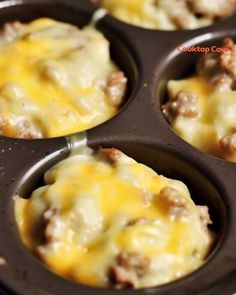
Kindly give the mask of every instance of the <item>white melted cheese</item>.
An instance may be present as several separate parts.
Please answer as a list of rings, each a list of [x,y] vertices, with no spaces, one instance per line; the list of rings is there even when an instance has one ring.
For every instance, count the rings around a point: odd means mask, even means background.
[[[102,34],[90,26],[80,30],[72,25],[48,19],[39,19],[27,24],[14,23],[6,25],[0,39],[0,69],[1,73],[0,82],[0,135],[30,139],[32,138],[53,137],[65,135],[88,129],[109,119],[116,114],[122,102],[118,102],[108,95],[106,90],[109,77],[118,70],[111,60],[109,49],[109,43]]]
[[[173,121],[172,126],[179,136],[194,146],[202,151],[227,160],[236,162],[236,153],[230,153],[221,148],[220,143],[220,139],[229,134],[232,134],[236,129],[236,92],[229,89],[220,89],[215,87],[199,76],[194,76],[194,77],[176,81],[169,81],[168,86],[169,96],[172,100],[181,91],[190,91],[196,93],[198,96],[199,111],[200,115],[194,118],[179,116]]]
[[[163,0],[156,1],[150,0],[99,0],[97,1],[105,8],[114,16],[123,21],[134,25],[150,29],[171,30],[179,29],[178,28],[173,18],[175,9],[176,9],[176,17],[178,13],[176,7],[172,7],[176,5],[175,0],[172,4],[169,1]],[[193,29],[209,25],[214,21],[211,19],[206,17],[199,19],[192,14],[187,16],[181,15],[179,16],[183,18],[188,18],[188,29]]]
[[[210,249],[213,237],[209,230],[203,226],[198,209],[191,199],[188,189],[182,182],[169,179],[159,175],[151,169],[144,165],[139,163],[119,152],[119,156],[114,164],[97,154],[74,155],[64,160],[45,173],[45,186],[34,191],[29,199],[23,199],[19,197],[16,199],[15,214],[21,236],[25,244],[30,250],[41,258],[50,269],[63,276],[88,285],[103,287],[110,287],[109,276],[109,269],[116,264],[116,256],[122,253],[137,253],[146,257],[150,264],[143,275],[138,277],[133,274],[133,287],[137,288],[154,286],[170,282],[190,273],[201,266],[205,261]],[[170,209],[167,201],[161,197],[160,191],[167,187],[174,189],[182,196],[185,205]]]

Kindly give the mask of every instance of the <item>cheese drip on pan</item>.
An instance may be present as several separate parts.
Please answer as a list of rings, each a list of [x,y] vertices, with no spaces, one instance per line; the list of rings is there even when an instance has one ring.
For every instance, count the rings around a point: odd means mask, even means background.
[[[0,35],[0,135],[27,139],[62,136],[91,128],[111,118],[116,114],[123,102],[127,80],[124,75],[111,60],[108,40],[92,26],[87,26],[81,30],[72,25],[48,19],[39,19],[27,24],[16,22],[5,24]]]
[[[44,180],[46,185],[35,190],[29,199],[16,198],[15,214],[21,237],[26,246],[36,255],[51,269],[58,274],[81,283],[98,287],[129,288],[138,288],[154,286],[174,281],[192,272],[201,266],[205,261],[213,244],[213,235],[208,228],[208,224],[212,223],[206,206],[196,206],[192,200],[186,186],[180,181],[169,179],[158,174],[148,167],[133,160],[116,149],[101,149],[97,152],[81,155],[74,155],[62,161],[45,173]]]

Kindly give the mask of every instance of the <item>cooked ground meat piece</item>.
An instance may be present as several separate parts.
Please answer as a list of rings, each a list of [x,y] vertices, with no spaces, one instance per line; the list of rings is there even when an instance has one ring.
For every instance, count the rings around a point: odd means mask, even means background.
[[[146,257],[138,253],[122,253],[117,256],[117,261],[118,265],[125,268],[130,271],[134,271],[137,275],[138,277],[142,277],[145,273],[149,265],[149,259]]]
[[[2,29],[0,35],[4,37],[7,41],[11,41],[11,40],[15,39],[18,34],[18,33],[22,28],[23,27],[21,23],[17,21],[13,21],[15,22],[10,22],[5,24]]]
[[[138,253],[120,253],[116,258],[115,265],[110,268],[109,273],[110,282],[112,286],[118,289],[129,288],[134,288],[135,286],[135,280],[144,276],[149,266],[150,262],[148,258]]]
[[[180,116],[194,118],[198,116],[199,114],[198,100],[198,96],[195,92],[185,91],[181,91],[175,96],[177,97],[173,100],[168,102],[164,105],[163,104],[162,109],[163,113],[168,121],[171,122],[176,119],[176,117]]]
[[[46,211],[43,216],[45,225],[44,238],[45,236],[46,243],[53,243],[60,239],[61,229],[65,226],[61,220],[59,215],[59,211],[56,209],[50,209]]]
[[[172,0],[168,2],[168,13],[169,13],[178,29],[187,29],[191,28],[194,23],[195,25],[195,21],[194,17],[187,4],[187,1],[183,0]]]
[[[170,186],[165,186],[167,187],[162,188],[159,195],[157,196],[157,200],[158,204],[162,205],[163,209],[168,211],[169,213],[174,219],[184,217],[188,214],[188,205],[186,200],[184,196],[177,190]]]
[[[197,63],[197,73],[201,76],[208,78],[211,77],[216,74],[217,71],[219,66],[218,55],[219,54],[213,53],[209,53],[201,56],[201,57]]]
[[[224,91],[228,89],[234,90],[236,85],[235,86],[235,81],[233,81],[233,80],[228,74],[224,73],[217,73],[213,78],[211,82],[215,87],[219,89],[219,91]]]
[[[227,48],[231,51],[229,52],[213,53],[209,53],[201,57],[197,65],[197,71],[199,75],[209,80],[209,82],[216,86],[218,88],[223,89],[228,88],[234,90],[236,87],[236,46],[233,41],[233,40],[229,38],[225,38],[223,41],[222,47]]]
[[[203,228],[206,229],[208,225],[212,224],[212,221],[209,214],[209,210],[207,206],[197,206],[197,207],[199,211],[200,220],[201,220]]]
[[[164,1],[156,1],[156,5],[158,8],[161,2],[161,6],[163,6],[170,16],[178,29],[189,29],[196,28],[197,24],[200,19],[204,20],[207,26],[207,23],[211,24],[216,20],[232,15],[236,10],[236,4],[235,0],[217,0],[213,1],[197,0],[174,0]]]
[[[223,18],[231,15],[234,10],[235,12],[235,1],[233,0],[216,0],[212,1],[200,0],[187,0],[187,2],[192,12],[197,15],[210,17],[215,18]]]
[[[36,138],[34,135],[34,132],[30,129],[32,129],[30,123],[28,121],[24,120],[21,121],[17,124],[16,129],[18,132],[18,138],[26,139],[30,140]]]
[[[233,41],[232,39],[226,38],[223,43],[223,47],[229,48],[230,50],[230,52],[226,53],[222,53],[220,56],[220,66],[233,80],[235,84],[236,78],[236,46]]]
[[[114,72],[108,77],[107,84],[105,88],[105,91],[109,97],[110,102],[111,100],[112,105],[116,106],[116,107],[121,105],[127,85],[127,79],[122,71],[118,71]]]
[[[128,271],[124,268],[117,265],[116,266],[112,266],[109,271],[108,275],[111,287],[118,289],[124,289],[135,288],[135,280],[132,273]]]
[[[105,158],[108,161],[112,164],[115,165],[119,160],[121,156],[121,152],[118,149],[114,148],[100,148],[98,151],[98,155]]]
[[[228,135],[224,137],[220,140],[220,145],[223,150],[223,151],[232,153],[236,153],[236,133],[235,133],[231,135]]]

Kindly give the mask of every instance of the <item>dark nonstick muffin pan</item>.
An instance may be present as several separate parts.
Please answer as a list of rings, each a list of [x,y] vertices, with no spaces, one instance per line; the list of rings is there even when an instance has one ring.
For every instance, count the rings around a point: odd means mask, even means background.
[[[134,295],[155,294],[159,295],[172,294],[182,295],[201,294],[233,294],[236,290],[236,203],[234,199],[236,190],[236,168],[235,164],[218,159],[199,151],[178,137],[171,129],[161,113],[161,105],[165,98],[165,88],[167,80],[181,78],[192,71],[199,54],[178,53],[177,45],[220,44],[224,36],[236,36],[234,29],[236,18],[232,17],[207,28],[190,31],[179,31],[167,32],[142,29],[123,23],[109,16],[105,16],[97,25],[110,41],[112,57],[129,78],[129,85],[125,104],[117,115],[109,121],[86,132],[59,138],[34,140],[30,141],[0,137],[0,262],[0,294],[41,295],[111,295],[115,294]],[[78,284],[60,277],[49,270],[25,248],[19,236],[14,216],[14,195],[29,196],[42,180],[43,174],[48,168],[87,144],[90,148],[107,147],[115,147],[137,160],[155,169],[159,174],[183,181],[187,184],[196,203],[208,206],[213,220],[213,228],[218,237],[213,251],[203,266],[193,273],[175,282],[154,288],[134,290],[115,290],[94,288]],[[96,8],[89,1],[71,0],[58,1],[48,0],[12,0],[0,2],[0,26],[8,21],[17,20],[27,22],[39,17],[49,17],[81,26],[87,24]]]

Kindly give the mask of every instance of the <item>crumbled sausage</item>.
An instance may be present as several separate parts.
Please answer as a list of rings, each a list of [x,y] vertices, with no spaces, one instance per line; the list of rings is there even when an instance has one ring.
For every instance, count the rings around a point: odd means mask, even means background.
[[[223,43],[223,46],[230,49],[230,52],[227,52],[220,54],[220,65],[221,69],[229,75],[232,79],[235,84],[236,82],[236,47],[232,39],[226,38]]]
[[[142,277],[145,273],[146,272],[149,265],[149,259],[146,257],[138,253],[122,253],[117,256],[117,264],[120,266],[125,268],[130,271],[135,271],[138,277]]]
[[[30,125],[28,121],[23,121],[23,120],[17,123],[15,127],[16,127],[14,131],[12,127],[13,126],[10,126],[9,122],[6,121],[2,118],[0,118],[0,135],[4,135],[4,136],[9,133],[10,135],[14,134],[15,137],[15,134],[17,138],[26,139],[34,139],[35,137],[31,131],[30,130]]]
[[[201,76],[205,77],[206,78],[210,78],[216,74],[218,70],[219,67],[218,54],[214,53],[210,53],[200,56],[202,57],[198,60],[197,67],[197,73]]]
[[[14,22],[4,24],[3,28],[1,32],[1,36],[2,36],[8,41],[14,40],[17,36],[19,32],[22,28],[23,25],[19,22],[18,21],[14,21]]]
[[[213,223],[211,219],[209,214],[209,210],[207,206],[197,206],[197,207],[199,214],[200,219],[203,227],[205,229],[207,229],[207,226]]]
[[[198,23],[202,21],[206,24],[210,24],[219,19],[232,15],[236,11],[236,7],[235,0],[216,0],[212,1],[198,0],[176,0],[162,1],[158,0],[154,3],[158,8],[163,7],[168,14],[172,19],[174,23],[178,29],[192,29],[198,27]]]
[[[198,74],[208,80],[212,84],[218,88],[223,90],[228,89],[236,90],[236,46],[233,41],[233,40],[229,38],[225,38],[222,47],[230,49],[228,52],[212,53],[208,53],[201,57],[197,65],[197,70]]]
[[[200,113],[198,103],[198,96],[195,92],[185,91],[179,91],[174,100],[168,102],[164,105],[162,107],[162,111],[164,115],[169,122],[171,122],[177,118],[179,116],[191,118],[195,118],[200,115],[198,114]]]
[[[179,191],[174,188],[170,186],[165,186],[167,187],[162,188],[159,195],[158,194],[157,200],[158,204],[162,206],[170,215],[174,219],[183,217],[187,216],[188,212],[188,205],[185,197]]]
[[[216,0],[212,1],[200,0],[187,0],[187,2],[192,12],[196,15],[208,17],[215,19],[219,19],[232,15],[236,9],[234,0]]]
[[[214,86],[220,91],[229,90],[227,89],[235,90],[235,82],[228,74],[224,73],[219,73],[213,77],[212,81],[211,81]]]
[[[16,126],[16,130],[18,131],[18,133],[17,137],[20,138],[29,140],[34,139],[35,139],[35,136],[31,129],[31,125],[28,120],[24,120],[20,121]]]
[[[167,9],[175,24],[178,29],[188,29],[192,28],[193,24],[195,23],[193,14],[190,11],[186,0],[172,0],[170,4],[169,2],[168,5],[166,8]],[[173,8],[174,6],[174,10]]]
[[[235,133],[231,135],[227,135],[221,139],[220,140],[220,146],[224,152],[236,153],[236,133]]]
[[[46,242],[50,244],[59,240],[61,229],[65,226],[61,220],[59,214],[59,210],[57,209],[49,209],[44,213],[43,218],[43,220],[45,224],[45,228],[44,235]]]
[[[177,28],[182,30],[187,29],[191,29],[195,23],[195,22],[191,14],[190,14],[186,11],[185,13],[184,11],[184,16],[185,14],[184,18],[182,13],[174,16],[174,18],[173,16],[174,22]]]
[[[112,164],[114,165],[118,162],[120,158],[122,153],[117,149],[115,148],[101,148],[98,150],[98,154],[103,157],[107,160]]]
[[[112,287],[114,287],[118,289],[130,288],[134,288],[136,279],[143,277],[147,271],[150,263],[149,259],[141,254],[137,253],[120,253],[116,258],[115,265],[110,268],[109,271],[109,276],[110,282]]]
[[[109,278],[110,286],[117,289],[126,289],[135,288],[135,280],[132,275],[132,273],[128,271],[124,268],[117,265],[116,266],[112,266],[109,270],[108,276]]]
[[[171,0],[167,1],[163,0],[156,0],[154,4],[157,8],[158,9],[163,9],[167,14],[170,18],[177,29],[191,29],[197,26],[197,20],[194,15],[191,11],[189,5],[187,4],[187,0]]]
[[[127,85],[127,79],[122,71],[118,71],[111,73],[110,76],[109,75],[105,89],[105,91],[109,98],[113,106],[114,105],[116,107],[120,106],[122,104],[123,100]]]

